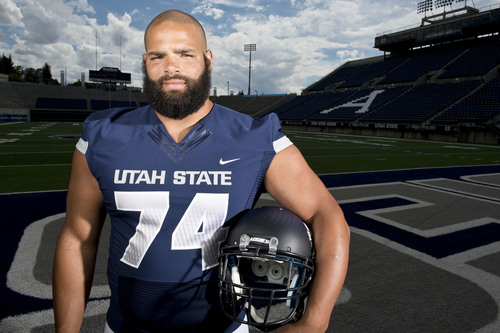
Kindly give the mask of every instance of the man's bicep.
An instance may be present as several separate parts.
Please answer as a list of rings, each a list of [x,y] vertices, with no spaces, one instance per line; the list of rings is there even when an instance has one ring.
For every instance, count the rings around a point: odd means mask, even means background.
[[[72,163],[72,169],[70,178],[66,208],[66,215],[65,228],[83,241],[99,236],[100,230],[105,217],[105,213],[102,194],[96,180],[90,171],[85,156],[80,151],[75,150]]]
[[[273,160],[266,174],[264,181],[267,192],[282,205],[291,210],[301,217],[304,221],[309,221],[319,210],[330,202],[334,202],[333,198],[319,178],[309,166],[300,152],[297,147],[292,145],[277,154]]]

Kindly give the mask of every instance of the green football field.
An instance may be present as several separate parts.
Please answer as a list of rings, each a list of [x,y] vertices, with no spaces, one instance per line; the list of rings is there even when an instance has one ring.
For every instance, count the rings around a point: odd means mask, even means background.
[[[286,131],[287,135],[301,150],[314,171],[319,174],[434,167],[483,165],[500,164],[500,146],[493,146],[453,143],[447,142],[423,141],[376,137],[368,137],[308,132]],[[67,188],[71,167],[71,160],[75,145],[81,133],[81,123],[50,123],[20,122],[18,123],[0,123],[0,193],[10,193],[32,191],[63,190]]]

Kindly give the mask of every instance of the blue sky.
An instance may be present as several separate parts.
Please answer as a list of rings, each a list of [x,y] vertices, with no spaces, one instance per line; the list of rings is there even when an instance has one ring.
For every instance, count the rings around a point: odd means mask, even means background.
[[[88,79],[88,70],[104,67],[118,67],[124,72],[132,73],[132,85],[142,86],[141,57],[144,50],[143,41],[143,32],[150,20],[160,12],[169,9],[178,9],[189,13],[198,19],[206,29],[209,48],[214,52],[214,67],[212,77],[212,87],[217,89],[218,95],[227,95],[229,86],[230,92],[248,91],[248,77],[249,53],[243,51],[244,44],[253,43],[257,44],[257,51],[252,53],[251,94],[299,93],[305,88],[347,61],[382,55],[380,51],[373,48],[375,36],[380,33],[418,25],[424,15],[416,13],[417,1],[365,0],[194,0],[147,1],[126,0],[0,0],[0,53],[11,56],[17,66],[40,68],[46,62],[51,65],[53,77],[59,79],[62,70],[66,71],[68,82],[75,82],[83,71]],[[500,7],[499,0],[468,0],[466,4],[480,9],[490,6]],[[453,8],[463,7],[464,2],[453,3]],[[443,9],[432,12],[438,14]]]

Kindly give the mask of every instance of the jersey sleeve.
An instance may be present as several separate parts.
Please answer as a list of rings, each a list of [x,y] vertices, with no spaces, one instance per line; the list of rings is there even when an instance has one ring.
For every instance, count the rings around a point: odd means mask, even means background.
[[[86,121],[85,120],[82,126],[82,130],[83,132],[76,145],[76,149],[85,155],[88,149],[89,143],[88,137],[89,133],[88,134],[89,128],[89,122],[88,117]]]
[[[275,153],[278,153],[294,143],[284,134],[283,133],[282,134],[280,121],[278,117],[275,113],[271,113],[270,115],[269,113],[269,119],[273,124],[273,146]]]

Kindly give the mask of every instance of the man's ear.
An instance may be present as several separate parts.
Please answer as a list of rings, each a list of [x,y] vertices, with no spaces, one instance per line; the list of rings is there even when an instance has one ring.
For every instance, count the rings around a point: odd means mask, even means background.
[[[212,50],[208,49],[205,53],[206,58],[209,59],[209,66],[210,70],[212,68],[213,54]]]

